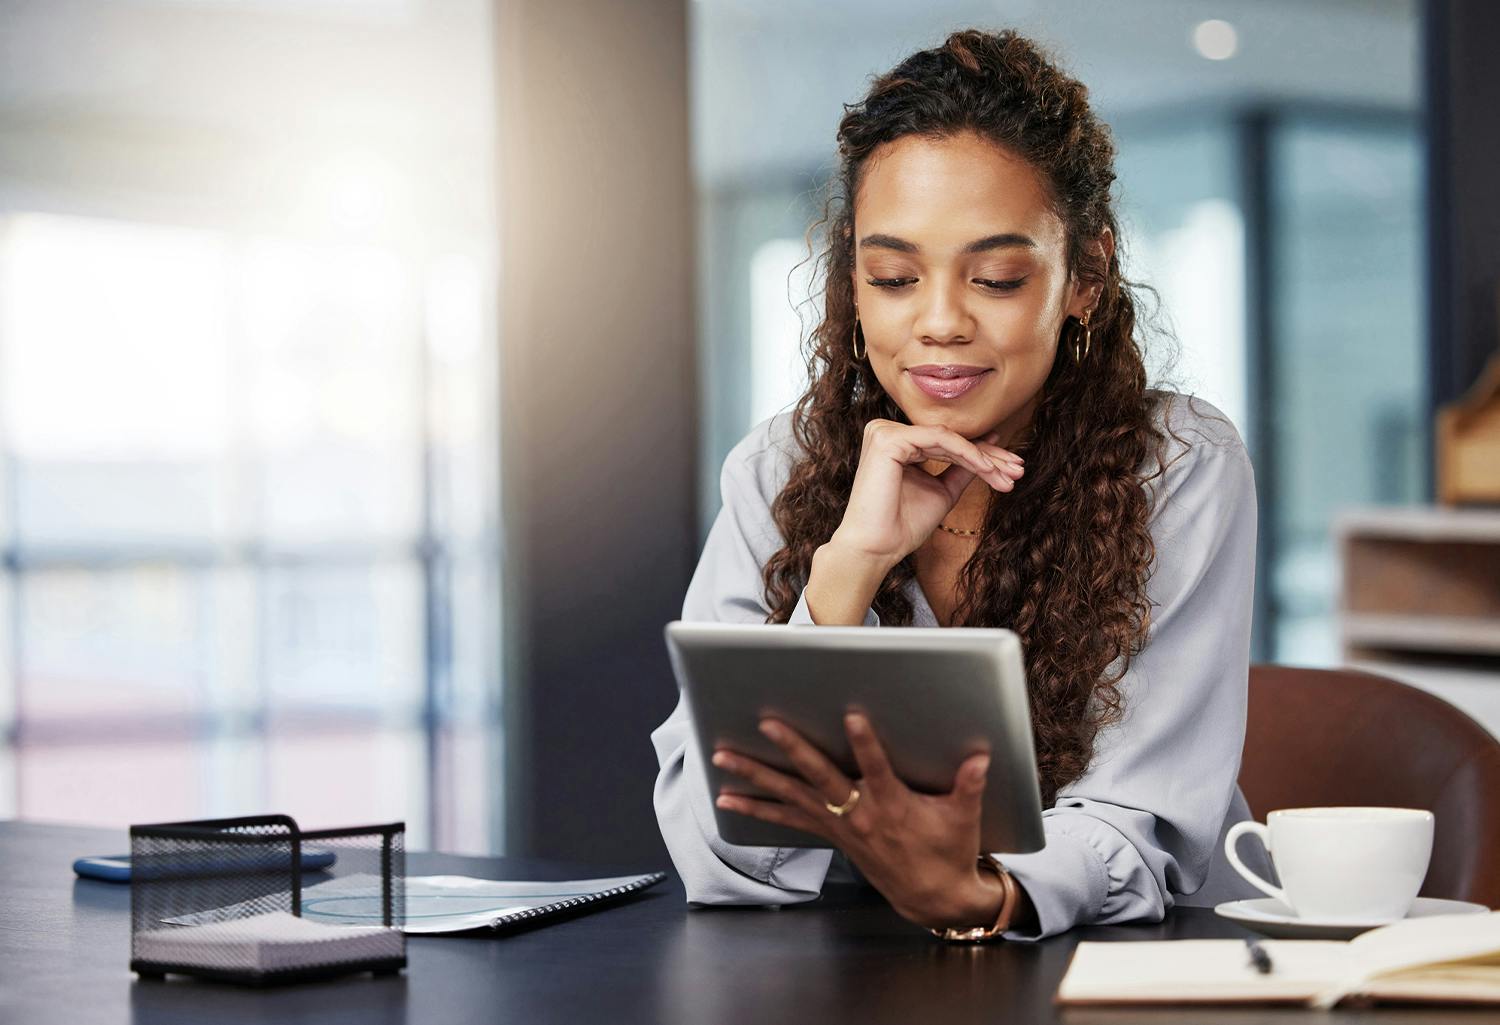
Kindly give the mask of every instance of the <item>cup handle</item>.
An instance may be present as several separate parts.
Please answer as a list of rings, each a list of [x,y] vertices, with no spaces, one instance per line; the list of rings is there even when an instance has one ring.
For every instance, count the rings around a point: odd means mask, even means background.
[[[1247,868],[1238,855],[1236,848],[1238,840],[1246,834],[1255,834],[1269,853],[1271,849],[1268,826],[1256,821],[1248,820],[1234,824],[1225,836],[1225,854],[1232,867],[1250,883],[1266,894],[1279,900],[1290,909],[1291,904],[1284,890],[1274,886]]]

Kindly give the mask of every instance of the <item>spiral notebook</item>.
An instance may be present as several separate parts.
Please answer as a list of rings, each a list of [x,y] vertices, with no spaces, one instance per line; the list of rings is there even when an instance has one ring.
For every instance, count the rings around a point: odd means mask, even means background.
[[[406,878],[404,930],[407,934],[429,934],[500,928],[601,905],[655,885],[666,878],[664,871],[639,875],[553,882],[494,881],[461,876],[423,876]],[[313,915],[328,921],[341,921],[341,911],[330,905],[310,905],[304,893],[303,916]]]
[[[404,888],[402,928],[406,934],[438,934],[502,928],[599,906],[653,886],[666,878],[665,872],[565,881],[502,881],[450,875],[406,877]],[[301,918],[328,925],[359,926],[378,925],[382,918],[380,878],[369,874],[354,874],[301,888]],[[246,903],[164,920],[174,925],[196,925],[239,918],[256,910]]]

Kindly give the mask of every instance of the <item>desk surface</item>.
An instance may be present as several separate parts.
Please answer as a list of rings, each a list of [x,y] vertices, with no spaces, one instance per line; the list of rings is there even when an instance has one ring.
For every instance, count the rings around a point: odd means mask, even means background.
[[[899,918],[872,892],[837,888],[817,904],[790,909],[688,909],[676,878],[612,909],[503,937],[410,937],[408,968],[399,978],[360,976],[262,991],[176,978],[163,982],[137,982],[127,968],[129,887],[74,878],[73,858],[128,849],[123,832],[0,821],[0,1022],[153,1023],[315,1022],[320,1023],[612,1022],[634,1023],[899,1022],[1150,1023],[1375,1020],[1391,1025],[1449,1019],[1479,1021],[1493,1009],[1380,1008],[1319,1013],[1270,1008],[1144,1009],[1055,1008],[1050,1001],[1076,941],[1247,936],[1247,932],[1203,909],[1180,909],[1157,925],[1086,928],[1036,944],[1001,944],[975,948],[944,944]],[[611,874],[619,868],[412,853],[406,865],[410,875],[452,872],[499,878],[563,878]]]

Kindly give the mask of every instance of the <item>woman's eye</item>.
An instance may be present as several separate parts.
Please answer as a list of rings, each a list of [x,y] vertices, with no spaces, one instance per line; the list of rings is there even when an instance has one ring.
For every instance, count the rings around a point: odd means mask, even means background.
[[[993,292],[1008,292],[1019,288],[1026,278],[1002,281],[986,279],[974,279],[975,283]],[[909,277],[907,278],[875,278],[867,279],[868,283],[875,287],[892,290],[898,290],[916,282],[918,279]]]
[[[1011,291],[1017,289],[1024,282],[1025,278],[1002,281],[982,279],[974,279],[976,283],[987,289],[994,291]]]

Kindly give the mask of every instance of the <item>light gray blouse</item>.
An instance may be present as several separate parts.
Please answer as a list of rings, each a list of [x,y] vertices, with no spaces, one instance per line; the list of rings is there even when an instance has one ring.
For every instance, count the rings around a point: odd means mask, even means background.
[[[1026,889],[1038,911],[1038,932],[1007,931],[1006,939],[1040,939],[1079,924],[1160,920],[1173,905],[1200,906],[1260,895],[1227,866],[1221,840],[1231,824],[1252,817],[1236,782],[1244,742],[1256,529],[1256,505],[1252,466],[1237,431],[1217,409],[1200,399],[1158,391],[1155,415],[1183,440],[1168,437],[1165,474],[1144,484],[1154,501],[1150,527],[1157,559],[1146,589],[1153,606],[1147,642],[1119,683],[1125,719],[1100,731],[1088,772],[1059,790],[1054,806],[1043,810],[1046,847],[1031,854],[995,853]],[[653,796],[660,829],[691,903],[779,905],[816,899],[825,880],[847,876],[852,868],[842,854],[828,850],[727,845],[717,834],[705,771],[684,699],[680,699],[675,711],[652,735],[660,769]],[[795,448],[789,412],[758,424],[727,456],[721,475],[722,504],[686,594],[682,620],[765,623],[762,566],[784,543],[769,508],[790,474]],[[916,626],[939,626],[916,580],[908,584]],[[1241,852],[1252,869],[1274,878],[1257,843]],[[793,625],[813,625],[804,592],[789,621]],[[864,625],[880,626],[872,608]]]

